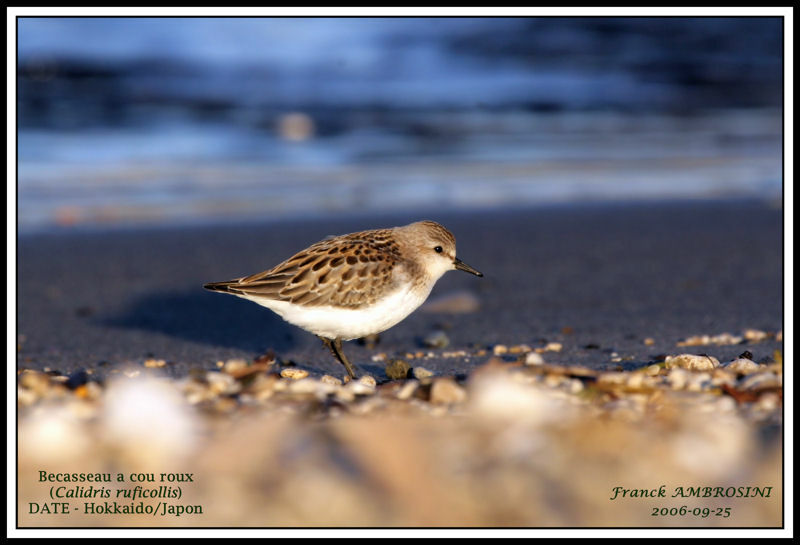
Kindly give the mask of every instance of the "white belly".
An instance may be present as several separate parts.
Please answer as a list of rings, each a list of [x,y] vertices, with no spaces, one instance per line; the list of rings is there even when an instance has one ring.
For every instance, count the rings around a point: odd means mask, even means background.
[[[379,333],[388,329],[400,322],[423,303],[430,293],[430,289],[424,290],[400,289],[369,307],[358,309],[323,306],[306,307],[286,302],[246,296],[240,296],[271,309],[288,322],[315,334],[330,339],[338,338],[349,340]]]

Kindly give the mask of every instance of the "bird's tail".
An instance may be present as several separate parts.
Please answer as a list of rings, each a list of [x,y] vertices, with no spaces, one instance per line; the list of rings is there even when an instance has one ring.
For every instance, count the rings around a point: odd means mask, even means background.
[[[224,281],[222,282],[213,282],[204,284],[203,287],[208,290],[212,291],[228,293],[234,293],[236,292],[230,288],[238,281]]]

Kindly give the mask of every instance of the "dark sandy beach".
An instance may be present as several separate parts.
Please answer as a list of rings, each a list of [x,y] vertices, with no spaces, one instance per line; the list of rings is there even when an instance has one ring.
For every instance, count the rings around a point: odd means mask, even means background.
[[[700,201],[651,204],[599,204],[484,212],[369,216],[258,224],[82,232],[66,231],[18,237],[18,367],[72,372],[89,368],[99,376],[124,364],[140,364],[147,358],[164,359],[168,373],[181,377],[194,367],[214,369],[217,361],[238,357],[251,360],[272,349],[280,361],[291,361],[315,375],[330,373],[341,377],[343,370],[313,335],[289,325],[269,311],[245,300],[204,291],[202,283],[229,279],[266,269],[325,236],[431,218],[445,224],[457,237],[459,257],[485,274],[482,279],[455,271],[441,278],[430,299],[456,292],[470,292],[481,303],[478,310],[466,313],[417,312],[384,334],[372,349],[355,342],[345,343],[345,351],[360,370],[385,380],[384,363],[371,360],[373,355],[383,352],[390,358],[417,351],[434,352],[437,357],[416,363],[439,374],[465,374],[487,360],[494,344],[542,346],[549,342],[562,343],[562,351],[542,354],[548,363],[579,364],[595,368],[633,368],[679,353],[709,354],[725,362],[748,350],[755,361],[770,359],[782,343],[770,340],[732,345],[678,346],[677,342],[695,335],[741,334],[748,328],[774,333],[783,329],[783,213],[779,207],[751,201]],[[422,338],[439,328],[450,338],[447,349],[423,347]],[[481,349],[490,349],[486,356],[441,358],[443,351],[463,350],[474,355]]]

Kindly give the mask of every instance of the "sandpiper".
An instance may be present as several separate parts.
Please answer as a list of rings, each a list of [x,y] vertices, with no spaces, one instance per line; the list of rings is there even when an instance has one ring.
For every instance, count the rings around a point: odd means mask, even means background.
[[[352,378],[356,376],[353,367],[342,351],[341,342],[379,333],[392,327],[405,318],[426,300],[437,280],[447,271],[457,269],[482,277],[481,273],[456,257],[455,238],[449,230],[435,222],[426,220],[400,227],[370,230],[328,238],[312,245],[271,269],[252,275],[232,280],[205,284],[206,289],[235,295],[253,301],[275,312],[288,322],[317,335],[330,350]]]

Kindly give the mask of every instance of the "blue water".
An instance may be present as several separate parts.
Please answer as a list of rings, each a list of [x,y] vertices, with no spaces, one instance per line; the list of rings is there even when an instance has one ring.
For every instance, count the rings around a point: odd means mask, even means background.
[[[468,19],[273,19],[136,19],[19,19],[18,223],[22,231],[54,226],[165,223],[322,213],[345,214],[352,210],[451,209],[597,200],[742,197],[777,198],[781,195],[781,28],[779,19]]]

